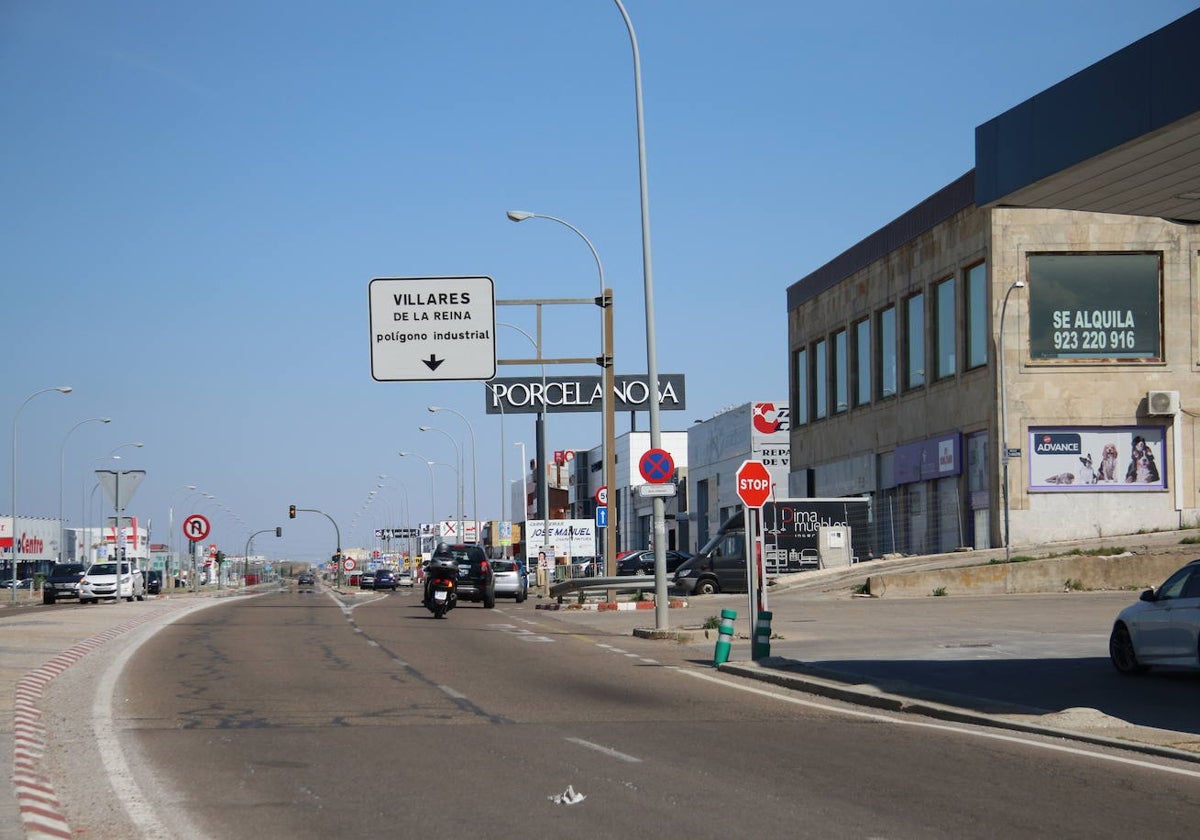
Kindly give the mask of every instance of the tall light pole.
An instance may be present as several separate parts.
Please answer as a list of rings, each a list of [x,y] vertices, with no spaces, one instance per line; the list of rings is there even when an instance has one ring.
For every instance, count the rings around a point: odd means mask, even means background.
[[[527,560],[529,553],[528,530],[527,526],[528,516],[528,498],[527,477],[528,465],[525,442],[517,441],[513,445],[520,448],[521,454],[522,508],[522,544],[524,545],[526,558]]]
[[[540,420],[541,429],[536,442],[539,474],[536,487],[538,494],[538,509],[543,521],[543,546],[548,546],[549,531],[548,527],[549,513],[548,473],[546,453],[548,434],[547,415],[546,374],[541,345],[525,330],[510,323],[498,322],[498,325],[508,327],[522,334],[534,347],[536,356],[541,366],[541,378],[542,382]]]
[[[501,523],[507,523],[510,530],[512,524],[508,514],[508,498],[511,489],[506,477],[507,473],[507,462],[505,440],[504,418],[505,414],[502,400],[495,400],[500,410],[500,430],[501,480]],[[503,546],[502,557],[508,559],[511,555],[511,533],[510,531],[509,542]],[[496,387],[490,383],[484,383],[493,393],[494,398],[496,391]]]
[[[470,433],[472,449],[472,484],[473,490],[472,519],[475,523],[476,533],[476,544],[480,540],[480,529],[478,515],[476,443],[472,424],[465,416],[456,410],[448,407],[434,406],[428,406],[428,411],[435,413],[441,411],[448,411],[460,417],[466,424]],[[463,537],[465,542],[465,533]]]
[[[65,535],[66,531],[64,509],[64,494],[65,450],[67,442],[73,432],[81,426],[91,422],[98,422],[106,424],[111,422],[111,418],[101,417],[84,419],[74,425],[64,436],[60,451],[59,500],[59,511],[60,535],[58,557],[58,562],[63,562],[64,558]]]
[[[615,453],[615,419],[613,415],[612,402],[614,369],[613,362],[611,319],[612,295],[606,286],[603,266],[597,251],[588,237],[578,228],[566,220],[553,216],[518,210],[509,210],[506,215],[512,221],[517,223],[532,218],[540,218],[555,222],[573,231],[587,246],[597,267],[600,285],[600,296],[595,300],[604,315],[601,320],[601,356],[599,361],[603,369],[601,412],[601,437],[602,485],[609,488],[611,476],[611,458]],[[604,549],[604,575],[615,575],[615,520],[610,519],[606,529]]]
[[[457,499],[457,510],[459,537],[466,544],[466,535],[464,527],[463,500],[463,488],[462,453],[460,444],[447,432],[440,428],[424,426],[418,426],[421,432],[434,431],[443,435],[451,442],[455,449],[457,457],[456,479]]]
[[[632,48],[634,76],[641,215],[648,383],[649,399],[650,444],[652,448],[661,448],[661,434],[658,389],[659,384],[656,347],[649,207],[640,57],[636,35],[630,18],[621,0],[614,0],[626,25]],[[656,628],[662,630],[668,627],[668,612],[665,548],[665,505],[663,497],[653,497],[653,531],[655,560],[656,592],[655,601]]]
[[[422,456],[412,452],[401,451],[397,454],[401,457],[415,457],[424,462],[429,470],[430,480],[431,525],[436,528],[438,522],[436,514],[436,487],[435,476],[432,462]],[[420,548],[420,538],[418,535],[418,548]],[[440,537],[440,533],[434,535]]]
[[[19,415],[25,406],[38,395],[54,391],[65,394],[69,393],[73,390],[71,386],[57,386],[39,390],[27,396],[19,406],[13,417],[12,437],[11,486],[11,511],[12,542],[11,555],[12,560],[11,581],[11,600],[15,605],[17,598],[17,590],[16,586],[18,561],[18,549],[20,538],[18,525],[17,486],[17,428]]]
[[[1001,454],[1003,477],[1002,493],[1004,510],[1004,537],[1006,561],[1011,560],[1010,525],[1009,474],[1008,419],[1007,410],[1005,359],[1005,321],[1007,307],[1010,295],[1016,289],[1026,286],[1026,281],[1018,278],[1008,288],[1003,298],[999,334],[999,356],[998,373],[1000,380],[1001,424]]]

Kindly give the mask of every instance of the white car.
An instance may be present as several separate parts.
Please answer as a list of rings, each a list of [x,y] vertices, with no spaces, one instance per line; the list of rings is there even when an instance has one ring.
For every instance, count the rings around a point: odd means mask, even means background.
[[[513,597],[518,604],[522,602],[528,597],[528,576],[524,564],[511,560],[496,559],[492,561],[492,567],[495,591],[496,597]]]
[[[117,561],[105,561],[91,565],[79,583],[79,603],[94,603],[103,598],[124,598],[128,601],[145,599],[145,582],[143,573],[128,562],[120,562],[120,590],[118,595]]]
[[[1200,670],[1200,559],[1191,562],[1173,574],[1157,589],[1143,592],[1138,602],[1122,610],[1114,623],[1109,644],[1110,658],[1115,668],[1123,674],[1142,673],[1152,666],[1171,666]]]

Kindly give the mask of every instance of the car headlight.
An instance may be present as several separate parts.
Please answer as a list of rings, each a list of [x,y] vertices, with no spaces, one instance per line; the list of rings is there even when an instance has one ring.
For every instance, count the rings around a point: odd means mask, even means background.
[[[690,569],[683,569],[675,571],[675,578],[683,578],[688,577],[694,574],[694,570]]]

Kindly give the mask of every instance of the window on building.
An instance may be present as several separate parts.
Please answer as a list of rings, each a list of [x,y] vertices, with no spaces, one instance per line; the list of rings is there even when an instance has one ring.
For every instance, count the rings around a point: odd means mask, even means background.
[[[814,398],[813,405],[813,419],[821,419],[827,417],[829,413],[828,386],[827,345],[825,340],[820,340],[813,345],[813,357],[812,380]]]
[[[986,263],[980,263],[967,269],[965,290],[966,298],[966,368],[970,369],[986,365],[990,332],[990,320],[988,316],[987,281]]]
[[[862,319],[853,325],[853,357],[852,361],[854,405],[858,406],[867,404],[871,401],[872,389],[871,366],[872,361],[871,348],[871,324],[870,319]]]
[[[879,386],[878,397],[883,398],[894,396],[897,392],[897,374],[898,370],[897,349],[896,310],[893,305],[879,312],[877,320],[877,347],[876,352]]]
[[[935,309],[936,369],[936,378],[941,379],[953,376],[957,371],[956,342],[956,284],[953,276],[937,283],[935,287],[934,305]]]
[[[840,413],[849,410],[849,373],[848,340],[847,332],[843,329],[836,332],[832,340],[832,366],[831,364],[833,390],[832,413]]]
[[[809,423],[809,413],[811,402],[810,384],[808,365],[808,352],[804,348],[794,351],[792,369],[792,403],[791,417],[794,424],[803,425]]]
[[[1108,253],[1102,254],[1058,253],[1029,255],[1028,298],[1030,357],[1036,360],[1088,360],[1103,361],[1112,359],[1156,361],[1162,358],[1161,314],[1162,308],[1161,253]]]
[[[906,390],[922,386],[926,383],[926,349],[924,299],[923,293],[919,293],[907,299],[905,303],[904,337],[905,351],[904,384]]]

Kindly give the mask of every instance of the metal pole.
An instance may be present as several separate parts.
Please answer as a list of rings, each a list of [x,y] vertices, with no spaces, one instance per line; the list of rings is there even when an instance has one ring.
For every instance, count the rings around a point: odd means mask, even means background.
[[[625,23],[631,41],[634,75],[642,237],[648,385],[649,399],[650,444],[652,448],[661,448],[661,439],[658,369],[656,347],[649,205],[640,55],[636,35],[630,18],[621,0],[614,0]],[[656,581],[655,598],[656,629],[665,630],[668,626],[668,613],[665,544],[665,503],[663,498],[656,496],[653,500],[653,531]]]
[[[457,501],[457,512],[459,531],[459,539],[466,544],[466,536],[464,527],[463,502],[462,452],[459,444],[450,434],[439,428],[434,427],[420,426],[419,431],[436,431],[447,437],[455,448],[457,459],[456,479]]]
[[[1009,480],[1008,428],[1004,339],[1006,313],[1009,297],[1014,290],[1025,286],[1025,280],[1018,279],[1012,283],[1005,293],[1002,304],[999,334],[999,358],[998,371],[1000,380],[1001,428],[1002,493],[1004,516],[1004,538],[1006,562],[1011,560]]]
[[[473,427],[468,418],[456,410],[448,407],[430,406],[427,410],[434,412],[445,410],[450,412],[463,419],[467,426],[471,437],[472,455],[472,485],[473,493],[472,518],[475,523],[476,533],[476,543],[479,543],[479,532],[477,484],[477,466],[476,443]],[[465,543],[465,533],[463,537]]]
[[[65,531],[64,494],[65,450],[67,442],[73,432],[81,426],[91,422],[101,422],[106,424],[111,422],[111,418],[96,417],[83,420],[73,426],[64,437],[60,450],[59,500],[59,512],[60,536],[58,554],[58,562],[64,562]]]
[[[72,391],[71,386],[58,386],[39,390],[26,397],[14,414],[12,433],[11,484],[11,514],[12,538],[11,557],[12,561],[11,576],[11,602],[15,605],[17,598],[17,589],[16,585],[17,577],[19,536],[17,505],[17,427],[19,415],[27,403],[38,395],[52,391],[56,391],[66,394]]]

